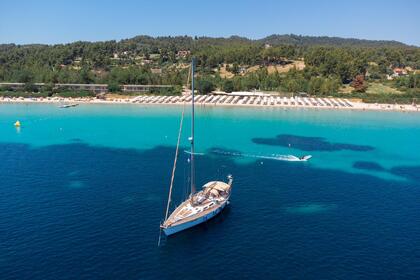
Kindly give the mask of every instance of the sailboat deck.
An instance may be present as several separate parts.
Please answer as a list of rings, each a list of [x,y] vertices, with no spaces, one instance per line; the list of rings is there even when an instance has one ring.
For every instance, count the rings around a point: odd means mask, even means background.
[[[180,204],[164,223],[163,226],[173,226],[177,225],[194,220],[201,217],[206,215],[220,207],[229,199],[231,186],[223,182],[217,181],[209,182],[203,186],[203,190],[199,192],[194,195],[195,205],[191,205],[191,200],[189,199]],[[224,194],[217,197],[208,197],[205,192],[213,190],[226,191]]]
[[[219,201],[219,204],[214,201],[207,200],[203,202],[198,206],[192,206],[190,200],[185,201],[180,205],[178,207],[165,222],[163,226],[173,226],[194,220],[201,217],[206,215],[221,206],[225,199],[223,201]]]

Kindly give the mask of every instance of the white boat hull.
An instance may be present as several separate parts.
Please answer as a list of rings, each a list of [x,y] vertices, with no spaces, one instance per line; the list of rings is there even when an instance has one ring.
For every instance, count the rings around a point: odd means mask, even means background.
[[[190,228],[207,221],[208,220],[212,218],[221,212],[229,202],[227,201],[226,201],[213,211],[210,212],[203,216],[191,221],[177,225],[168,227],[167,228],[163,228],[164,233],[168,236],[184,230]]]

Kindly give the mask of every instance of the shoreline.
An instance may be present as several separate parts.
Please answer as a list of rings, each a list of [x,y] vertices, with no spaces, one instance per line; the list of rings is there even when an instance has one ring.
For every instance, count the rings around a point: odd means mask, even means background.
[[[306,97],[302,98],[272,97],[267,97],[263,98],[259,97],[243,97],[212,95],[198,95],[194,98],[196,106],[225,107],[256,108],[310,109],[333,110],[382,111],[407,112],[420,112],[420,106],[412,105],[389,104],[354,102],[340,98],[314,98]],[[179,106],[191,102],[191,96],[182,95],[184,96],[140,96],[132,98],[126,98],[106,100],[89,98],[61,98],[57,97],[51,98],[0,98],[0,104],[20,103],[33,104],[104,104],[112,105],[117,104],[146,105],[157,105],[161,106],[172,105]]]

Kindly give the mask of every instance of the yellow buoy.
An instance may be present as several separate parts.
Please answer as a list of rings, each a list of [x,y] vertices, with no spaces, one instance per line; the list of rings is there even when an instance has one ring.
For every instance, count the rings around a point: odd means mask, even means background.
[[[20,127],[21,125],[20,121],[19,120],[14,123],[15,127]]]

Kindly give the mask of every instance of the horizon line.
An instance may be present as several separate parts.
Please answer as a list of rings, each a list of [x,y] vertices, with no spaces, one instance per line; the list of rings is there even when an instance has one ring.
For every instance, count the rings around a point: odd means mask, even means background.
[[[373,39],[350,37],[331,35],[307,35],[291,33],[274,33],[258,38],[254,37],[250,37],[234,34],[227,36],[221,36],[199,35],[184,34],[166,35],[160,35],[140,34],[122,38],[122,37],[115,39],[84,40],[84,39],[71,40],[64,42],[37,42],[27,43],[5,42],[1,42],[0,45],[15,45],[19,46],[32,45],[45,45],[49,46],[70,44],[78,42],[85,42],[94,43],[114,41],[119,42],[132,39],[136,37],[144,36],[149,37],[154,39],[161,38],[166,38],[170,37],[174,38],[179,37],[201,38],[222,39],[228,39],[234,37],[242,38],[248,40],[253,41],[257,41],[265,39],[271,36],[288,36],[311,37],[316,37],[335,38],[347,40],[371,41],[374,42],[390,42],[399,43],[403,44],[408,47],[420,47],[420,45],[411,44],[393,39]]]

